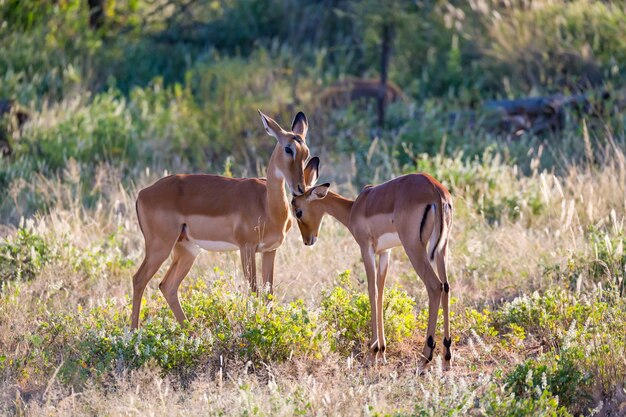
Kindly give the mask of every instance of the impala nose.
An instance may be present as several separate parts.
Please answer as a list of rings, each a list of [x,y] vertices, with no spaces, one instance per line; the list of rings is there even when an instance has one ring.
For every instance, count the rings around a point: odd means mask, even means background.
[[[310,246],[314,245],[317,240],[317,236],[312,236],[306,241],[304,241],[304,243],[306,246]]]

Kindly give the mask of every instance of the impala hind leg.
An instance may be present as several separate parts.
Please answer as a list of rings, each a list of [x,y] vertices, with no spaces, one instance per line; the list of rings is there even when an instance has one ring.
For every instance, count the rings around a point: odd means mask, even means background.
[[[181,325],[185,325],[186,317],[179,302],[178,291],[179,287],[182,281],[187,275],[192,266],[197,256],[197,249],[188,247],[183,243],[177,243],[174,248],[173,254],[173,262],[161,283],[158,285],[167,302],[173,312],[176,319]]]
[[[446,261],[447,243],[445,243],[441,251],[436,253],[435,257],[436,261],[438,275],[443,284],[443,290],[441,298],[441,303],[443,312],[444,324],[444,336],[443,343],[445,348],[444,365],[444,369],[448,369],[450,366],[450,362],[452,357],[451,348],[452,343],[450,334],[449,311],[449,304],[450,288],[448,280],[445,261]]]
[[[443,289],[443,285],[435,273],[429,261],[425,246],[419,242],[416,244],[406,241],[400,236],[406,252],[410,260],[413,267],[418,275],[425,284],[429,300],[429,315],[425,346],[422,352],[423,359],[421,365],[423,366],[430,362],[432,359],[436,344],[435,341],[435,333],[438,313]]]
[[[371,316],[372,338],[369,347],[368,356],[366,362],[367,365],[375,365],[377,360],[379,350],[380,350],[378,330],[378,304],[377,299],[378,295],[376,275],[375,253],[373,247],[369,245],[365,246],[361,246],[361,252],[367,277],[368,285],[368,292],[371,310]]]
[[[145,288],[150,280],[170,254],[171,246],[161,245],[156,248],[149,248],[146,244],[146,254],[142,263],[138,270],[133,277],[133,296],[131,322],[131,329],[137,329],[139,325],[139,317],[142,299]]]

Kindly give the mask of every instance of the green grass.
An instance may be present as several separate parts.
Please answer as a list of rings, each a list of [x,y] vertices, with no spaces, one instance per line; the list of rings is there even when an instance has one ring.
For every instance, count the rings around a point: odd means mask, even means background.
[[[87,2],[75,0],[57,2],[0,0],[0,99],[14,99],[32,115],[20,135],[12,131],[13,155],[0,158],[0,415],[220,415],[515,416],[618,415],[624,408],[626,329],[625,275],[626,120],[621,97],[625,83],[624,5],[620,2],[559,1],[391,2],[382,10],[377,2],[332,1],[332,6],[295,0],[197,1],[180,13],[143,0],[107,1],[105,26],[98,30],[89,29]],[[450,247],[452,370],[441,370],[441,312],[434,362],[422,372],[418,369],[427,320],[427,294],[402,250],[393,250],[384,307],[388,366],[363,367],[370,331],[366,279],[357,245],[342,226],[328,218],[314,248],[304,247],[296,230],[291,231],[277,254],[275,293],[267,303],[249,294],[236,253],[202,254],[181,288],[180,299],[190,322],[179,327],[158,289],[161,270],[146,289],[140,331],[130,332],[131,277],[143,257],[143,242],[136,220],[134,201],[138,190],[171,172],[199,172],[261,177],[274,142],[262,130],[257,108],[287,126],[296,111],[305,110],[311,125],[308,146],[322,160],[321,179],[352,198],[364,184],[382,182],[401,174],[424,170],[439,179],[453,194],[454,218]],[[573,92],[584,88],[609,91],[614,98],[592,115],[569,114],[563,132],[509,140],[493,130],[493,115],[480,110],[483,100]],[[394,38],[389,77],[407,94],[407,101],[389,105],[384,128],[377,127],[374,101],[334,109],[319,104],[325,88],[347,77],[378,77],[381,25],[393,24]],[[463,115],[458,123],[450,123],[451,112]]]

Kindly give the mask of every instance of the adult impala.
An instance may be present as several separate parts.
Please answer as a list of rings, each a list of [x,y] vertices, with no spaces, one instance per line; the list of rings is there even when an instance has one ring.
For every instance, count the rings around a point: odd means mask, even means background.
[[[356,200],[350,200],[329,190],[329,184],[324,184],[311,188],[303,194],[293,198],[292,203],[305,245],[313,245],[317,239],[322,218],[326,212],[334,217],[349,229],[360,247],[368,281],[368,289],[372,318],[372,337],[367,362],[376,364],[379,358],[384,362],[386,345],[384,332],[382,307],[384,286],[388,268],[390,248],[402,245],[416,271],[426,286],[429,299],[429,316],[426,341],[423,351],[423,365],[431,361],[436,344],[434,338],[438,311],[441,301],[444,317],[445,368],[449,367],[451,356],[451,342],[449,324],[449,285],[445,266],[448,240],[452,219],[451,196],[444,186],[427,174],[412,174],[402,176],[377,186],[368,186],[358,196]],[[430,262],[435,262],[438,272],[437,276]],[[377,266],[375,256],[379,255]]]
[[[136,203],[139,224],[145,239],[145,258],[133,278],[132,328],[138,328],[142,295],[147,284],[168,256],[173,253],[172,262],[159,287],[179,323],[183,324],[186,318],[178,298],[178,288],[192,266],[201,248],[210,251],[240,251],[243,271],[253,291],[257,291],[255,254],[261,251],[263,284],[272,290],[275,253],[291,226],[289,201],[285,191],[285,182],[294,195],[301,194],[317,177],[318,157],[313,158],[305,165],[310,155],[305,140],[309,124],[303,112],[296,114],[290,131],[285,131],[272,119],[259,111],[266,132],[278,140],[270,159],[267,170],[267,179],[251,178],[237,179],[214,175],[174,175],[162,178],[152,185],[140,191]]]

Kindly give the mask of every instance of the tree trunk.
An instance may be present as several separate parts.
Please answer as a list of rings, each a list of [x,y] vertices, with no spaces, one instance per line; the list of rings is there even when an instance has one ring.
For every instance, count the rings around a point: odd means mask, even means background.
[[[105,19],[104,8],[106,0],[88,0],[89,10],[89,25],[92,30],[97,30],[101,28],[104,24]]]
[[[384,126],[385,120],[385,113],[386,97],[388,73],[389,62],[391,50],[391,45],[393,38],[393,32],[391,26],[385,23],[382,28],[381,60],[380,85],[378,99],[378,125],[381,130]]]

